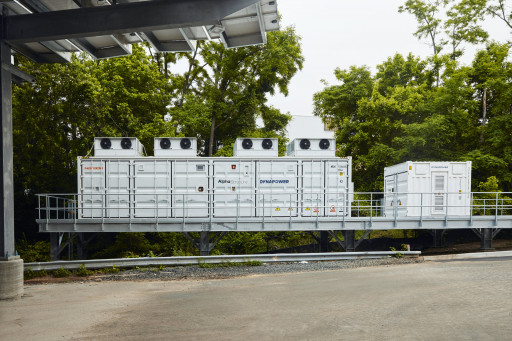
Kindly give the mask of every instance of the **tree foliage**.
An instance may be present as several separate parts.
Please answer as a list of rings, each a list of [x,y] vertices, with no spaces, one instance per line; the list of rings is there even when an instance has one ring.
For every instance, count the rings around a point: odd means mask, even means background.
[[[314,95],[315,114],[330,122],[336,129],[336,136],[340,155],[353,155],[355,189],[363,191],[383,189],[383,167],[408,160],[421,161],[472,160],[474,185],[485,181],[492,176],[498,177],[503,190],[512,190],[511,142],[512,102],[512,64],[509,59],[510,48],[508,44],[489,43],[485,50],[478,52],[471,66],[461,67],[449,59],[443,59],[443,72],[440,76],[440,86],[434,86],[433,67],[428,61],[410,55],[406,58],[398,54],[377,66],[377,74],[373,77],[366,67],[351,67],[347,70],[336,69],[335,74],[341,84],[327,87]],[[486,105],[486,118],[482,116],[484,100]]]

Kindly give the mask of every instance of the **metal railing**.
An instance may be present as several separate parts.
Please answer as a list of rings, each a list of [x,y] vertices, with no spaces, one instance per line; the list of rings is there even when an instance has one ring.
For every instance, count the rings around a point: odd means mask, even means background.
[[[344,219],[352,217],[386,217],[390,218],[407,217],[419,217],[419,219],[430,217],[469,216],[499,216],[512,215],[512,193],[500,192],[478,192],[466,193],[458,192],[406,193],[394,192],[390,193],[374,192],[339,193],[326,191],[317,193],[307,192],[281,193],[262,193],[257,191],[246,193],[216,193],[212,190],[206,190],[202,193],[131,193],[125,192],[105,193],[57,194],[38,194],[38,221],[46,221],[129,218],[177,219],[200,218],[210,219],[227,218],[258,218],[263,220],[271,218],[308,219],[314,220],[320,218]]]

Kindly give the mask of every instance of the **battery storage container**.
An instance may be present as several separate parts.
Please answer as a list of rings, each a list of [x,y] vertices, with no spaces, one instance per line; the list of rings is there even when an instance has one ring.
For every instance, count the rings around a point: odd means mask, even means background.
[[[196,157],[197,142],[191,138],[183,150],[179,145],[185,138],[155,138],[155,151],[162,149],[153,157],[133,157],[119,156],[115,148],[103,149],[99,156],[78,159],[78,218],[184,218],[285,217],[316,217],[349,216],[353,193],[351,158],[339,158],[319,155],[316,149],[301,150],[304,156],[277,157],[277,139],[251,139],[251,144],[245,139],[238,140],[243,156],[211,158]],[[102,155],[110,150],[111,156]]]
[[[465,216],[470,214],[471,196],[471,161],[463,162],[407,162],[384,168],[384,216],[426,216],[453,215]]]

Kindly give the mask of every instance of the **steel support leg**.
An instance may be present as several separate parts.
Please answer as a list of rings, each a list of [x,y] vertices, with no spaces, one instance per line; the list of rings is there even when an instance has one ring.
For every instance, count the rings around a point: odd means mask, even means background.
[[[84,234],[82,233],[77,233],[77,241],[76,245],[77,251],[77,259],[80,260],[84,259],[84,253],[85,243]]]
[[[443,229],[435,229],[431,231],[433,238],[433,247],[435,248],[439,248],[443,246],[443,236],[445,232],[445,230]]]
[[[320,247],[320,252],[328,252],[329,250],[329,239],[330,241],[329,233],[326,231],[320,231],[320,243],[319,241]]]
[[[207,231],[202,231],[204,232],[200,232],[200,237],[199,246],[200,256],[208,256],[210,252],[209,232]]]
[[[480,237],[481,241],[481,250],[485,251],[489,250],[493,250],[492,246],[493,234],[493,229],[489,228],[485,228],[487,229],[481,229],[481,233]]]
[[[344,238],[345,248],[345,252],[354,252],[355,250],[355,231],[353,230],[347,230],[342,232]]]
[[[50,233],[50,257],[51,261],[55,261],[60,260],[60,255],[61,249],[59,243],[59,233]]]

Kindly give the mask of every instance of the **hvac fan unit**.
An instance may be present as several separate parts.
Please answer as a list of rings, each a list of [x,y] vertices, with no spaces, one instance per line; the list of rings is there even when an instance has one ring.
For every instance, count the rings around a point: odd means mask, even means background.
[[[127,137],[96,137],[94,140],[94,156],[117,156],[136,157],[143,156],[143,145],[139,142],[137,138]]]
[[[233,156],[252,157],[260,156],[265,157],[278,157],[278,138],[238,138],[235,142],[233,149]]]
[[[156,137],[154,140],[154,156],[163,157],[193,157],[197,156],[197,139],[188,137]]]
[[[300,157],[304,156],[311,157],[335,157],[335,139],[317,138],[299,138],[293,140],[288,144],[287,149],[287,156],[291,156]]]

